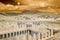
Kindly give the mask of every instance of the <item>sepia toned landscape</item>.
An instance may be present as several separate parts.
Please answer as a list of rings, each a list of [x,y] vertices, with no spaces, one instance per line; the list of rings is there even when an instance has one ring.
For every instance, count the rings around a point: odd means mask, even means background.
[[[29,11],[25,11],[21,13],[9,13],[11,12],[7,13],[0,13],[0,40],[60,40],[60,14],[56,14],[52,13],[54,14],[45,12],[34,11],[36,12]]]
[[[60,0],[0,0],[0,40],[60,40]]]

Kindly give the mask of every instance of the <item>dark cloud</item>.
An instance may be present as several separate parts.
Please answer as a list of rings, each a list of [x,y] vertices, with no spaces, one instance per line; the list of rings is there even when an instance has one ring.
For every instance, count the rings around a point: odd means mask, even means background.
[[[0,2],[4,3],[5,4],[11,4],[16,5],[17,3],[13,0],[0,0]]]

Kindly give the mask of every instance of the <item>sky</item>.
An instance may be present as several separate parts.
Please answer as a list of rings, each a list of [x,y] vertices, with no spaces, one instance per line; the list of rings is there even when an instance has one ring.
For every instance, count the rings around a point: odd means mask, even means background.
[[[0,0],[0,2],[7,5],[7,4],[14,5],[20,5],[20,8],[24,10],[27,9],[31,9],[29,10],[33,9],[34,9],[34,10],[39,8],[40,11],[40,8],[44,10],[52,11],[59,12],[60,12],[60,0]]]

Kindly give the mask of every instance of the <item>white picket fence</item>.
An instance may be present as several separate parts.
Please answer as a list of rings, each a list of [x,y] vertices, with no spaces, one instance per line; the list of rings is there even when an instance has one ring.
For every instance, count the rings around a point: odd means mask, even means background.
[[[19,23],[17,26],[17,23],[13,22],[10,24],[12,25],[8,25],[9,24],[5,22],[3,23],[6,23],[1,25],[1,24],[0,22],[0,26],[2,26],[4,27],[0,29],[0,40],[48,40],[52,38],[52,40],[53,40],[53,35],[54,37],[53,33],[53,29],[48,27],[44,24],[43,25],[40,21],[40,24],[36,22],[34,25],[32,22],[26,22],[26,24],[22,23]],[[7,25],[9,26],[7,28]],[[5,29],[3,31],[2,29]],[[5,28],[6,27],[6,30]],[[13,28],[12,29],[12,27],[13,27]],[[30,31],[29,32],[29,30],[30,30]]]
[[[47,40],[47,39],[49,40],[50,39],[52,38],[52,40],[53,40],[53,29],[50,28],[50,29],[46,29],[46,28],[40,28],[39,30],[37,27],[36,28],[33,28],[33,27],[31,28],[31,29],[29,29],[29,26],[27,30],[21,30],[17,32],[17,31],[15,32],[8,33],[6,32],[6,34],[0,34],[0,40]],[[29,31],[29,30],[31,30]],[[31,31],[31,33],[30,32]],[[32,28],[33,28],[33,29]]]

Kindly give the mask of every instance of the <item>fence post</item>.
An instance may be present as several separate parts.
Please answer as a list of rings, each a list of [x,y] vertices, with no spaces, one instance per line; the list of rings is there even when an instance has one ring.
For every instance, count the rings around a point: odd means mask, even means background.
[[[40,33],[38,33],[38,40],[42,40],[40,38]]]
[[[53,29],[51,29],[51,36],[53,36]]]
[[[33,40],[36,40],[36,34],[33,35]]]
[[[27,35],[24,35],[24,38],[22,39],[27,40]]]
[[[28,40],[31,40],[32,38],[28,30]]]

